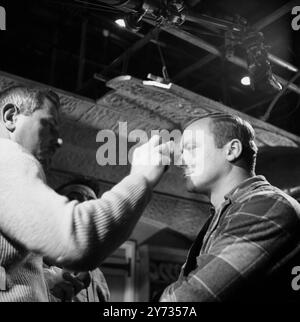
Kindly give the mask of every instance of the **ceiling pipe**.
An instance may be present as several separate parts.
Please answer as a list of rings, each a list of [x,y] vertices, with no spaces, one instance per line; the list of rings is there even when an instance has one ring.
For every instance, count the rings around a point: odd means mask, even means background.
[[[186,41],[215,55],[221,57],[223,56],[222,52],[217,48],[211,45],[198,37],[195,36],[185,31],[180,29],[177,27],[162,27],[162,31],[163,30],[181,39]],[[245,69],[249,69],[248,68],[247,62],[239,57],[235,56],[231,56],[228,60],[234,64],[241,67]],[[300,87],[294,84],[289,84],[288,87],[290,90],[295,92],[300,95]],[[283,78],[279,76],[274,74],[274,75],[278,80],[281,84],[285,85],[289,82]]]
[[[293,0],[273,12],[264,18],[255,23],[252,28],[259,31],[265,28],[280,18],[287,13],[291,11],[291,8],[297,5],[298,0]],[[200,68],[214,59],[213,55],[209,54],[200,60],[189,66],[184,69],[172,78],[176,81],[180,80],[192,71]],[[298,72],[298,68],[278,57],[272,54],[268,54],[269,60],[276,64],[293,72]],[[191,21],[198,19],[195,13],[189,13],[189,16],[194,17],[187,20]],[[207,28],[207,25],[202,25]]]
[[[162,26],[161,29],[170,34],[192,44],[209,52],[217,56],[223,56],[222,52],[217,48],[198,37],[195,36],[175,26]],[[144,2],[140,0],[101,0],[100,2],[122,9],[130,9],[137,10],[142,7]],[[275,63],[292,71],[297,71],[298,69],[287,62],[273,55],[269,54],[269,58]],[[234,56],[228,59],[231,62],[239,66],[247,69],[248,67],[246,61],[236,56]],[[273,19],[277,18],[282,15],[286,13],[288,6],[293,4],[296,1],[292,1],[285,5],[284,10],[280,7],[276,12]],[[300,89],[297,85],[293,84],[289,84],[288,87],[290,90],[295,92],[300,95]],[[279,76],[274,74],[281,84],[286,85],[288,81]],[[149,2],[153,6],[157,5],[161,2],[158,0],[150,0]],[[146,18],[142,18],[147,22],[155,26],[157,22]],[[262,28],[265,26],[264,22],[256,25],[256,27]],[[268,19],[268,21],[272,21],[272,19]]]
[[[185,11],[185,17],[186,21],[197,23],[201,25],[210,27],[215,30],[220,29],[225,30],[229,28],[235,28],[236,24],[229,21],[228,22],[223,20],[212,17],[199,14],[193,12]],[[158,10],[161,0],[148,0],[144,1],[140,0],[99,0],[96,2],[101,2],[113,7],[117,7],[125,11],[129,10],[137,11],[141,9],[145,6],[148,8],[151,7],[152,12],[156,6]],[[265,18],[259,21],[252,26],[257,31],[261,30],[280,18],[287,13],[290,12],[293,7],[297,5],[298,0],[293,0],[276,10]],[[288,62],[272,54],[268,54],[269,60],[276,64],[293,72],[298,72],[299,69]]]
[[[102,70],[100,74],[94,74],[94,78],[100,80],[106,80],[105,76],[106,78],[107,73],[117,66],[119,65],[127,58],[144,46],[153,39],[157,38],[158,35],[160,31],[160,27],[155,27],[146,35],[135,43],[124,52],[112,62],[112,63]]]

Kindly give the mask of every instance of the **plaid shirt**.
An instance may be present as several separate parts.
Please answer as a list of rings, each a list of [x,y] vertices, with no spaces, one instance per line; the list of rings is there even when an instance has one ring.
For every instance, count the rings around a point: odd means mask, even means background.
[[[218,210],[211,217],[204,228],[200,232],[189,252],[186,263],[182,267],[178,280],[165,289],[160,299],[161,302],[174,302],[195,301],[200,302],[229,300],[288,299],[294,300],[296,295],[300,296],[291,287],[292,276],[291,271],[293,266],[300,265],[300,259],[298,255],[300,251],[300,204],[294,199],[269,184],[263,176],[255,176],[244,181],[236,188],[225,196],[225,201]]]

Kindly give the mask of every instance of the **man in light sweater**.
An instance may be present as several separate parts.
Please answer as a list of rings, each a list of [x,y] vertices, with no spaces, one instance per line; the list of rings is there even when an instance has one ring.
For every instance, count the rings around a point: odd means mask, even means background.
[[[85,271],[93,269],[127,239],[141,215],[150,198],[152,188],[157,184],[164,171],[162,164],[166,164],[169,144],[159,145],[159,137],[154,137],[146,144],[136,149],[133,156],[131,172],[128,176],[99,199],[81,203],[70,201],[65,197],[58,194],[45,184],[45,177],[42,165],[48,166],[58,145],[59,103],[58,95],[50,91],[20,87],[14,87],[3,92],[0,97],[0,301],[49,301],[49,296],[43,273],[42,257],[46,256],[59,266],[76,271]],[[157,164],[149,163],[149,159],[157,160]]]

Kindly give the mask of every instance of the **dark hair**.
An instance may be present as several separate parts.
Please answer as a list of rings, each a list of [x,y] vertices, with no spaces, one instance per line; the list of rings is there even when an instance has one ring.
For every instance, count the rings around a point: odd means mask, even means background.
[[[195,122],[205,118],[209,118],[211,122],[209,126],[212,133],[213,133],[214,137],[215,144],[217,148],[221,148],[233,139],[237,139],[241,142],[242,146],[242,152],[240,156],[236,162],[240,162],[243,167],[252,172],[254,171],[256,162],[256,158],[258,149],[255,143],[255,132],[253,128],[249,122],[236,115],[231,114],[227,113],[210,113],[196,119],[192,119],[183,127],[185,128]]]
[[[36,109],[41,109],[43,103],[46,98],[50,100],[56,107],[58,110],[60,106],[60,101],[59,97],[56,93],[51,90],[47,89],[22,86],[12,86],[1,92],[0,97],[0,112],[6,104],[12,104],[19,108],[20,112],[25,115],[29,115],[33,113]]]

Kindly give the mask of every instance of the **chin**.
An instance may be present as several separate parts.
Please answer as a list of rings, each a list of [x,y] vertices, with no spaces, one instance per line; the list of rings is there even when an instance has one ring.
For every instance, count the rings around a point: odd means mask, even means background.
[[[197,182],[194,182],[190,179],[192,178],[187,178],[186,185],[187,190],[188,192],[197,193],[206,194],[207,192],[207,186],[208,185]]]
[[[188,184],[186,186],[187,191],[190,192],[194,192],[193,187]]]
[[[195,192],[195,187],[191,179],[189,178],[187,178],[186,181],[186,188],[188,192]]]

